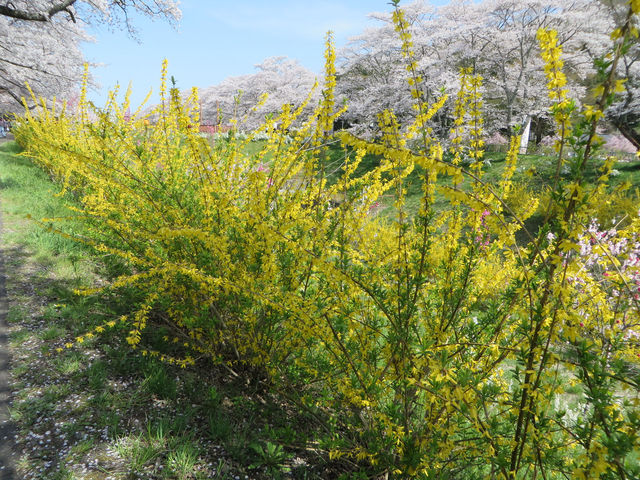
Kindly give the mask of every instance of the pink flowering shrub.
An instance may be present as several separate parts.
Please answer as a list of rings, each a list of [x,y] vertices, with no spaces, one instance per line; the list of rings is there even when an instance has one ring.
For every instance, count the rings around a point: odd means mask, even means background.
[[[475,243],[481,248],[489,246],[490,242],[489,230],[485,220],[491,213],[486,209],[480,214],[480,224],[476,231]]]
[[[601,346],[603,354],[608,354],[613,343],[623,343],[625,352],[635,352],[635,356],[640,357],[640,258],[640,240],[632,228],[619,229],[615,226],[609,229],[603,229],[594,219],[579,238],[576,250],[580,258],[580,268],[568,277],[581,294],[575,301],[582,304],[583,320],[579,323],[584,336],[592,338]],[[602,302],[608,302],[609,309],[596,308]],[[631,224],[638,224],[640,220],[640,215],[633,220]],[[608,310],[608,314],[596,314]]]
[[[231,128],[230,126],[222,125],[200,125],[198,130],[202,133],[206,133],[212,135],[214,135],[220,133],[227,133]]]

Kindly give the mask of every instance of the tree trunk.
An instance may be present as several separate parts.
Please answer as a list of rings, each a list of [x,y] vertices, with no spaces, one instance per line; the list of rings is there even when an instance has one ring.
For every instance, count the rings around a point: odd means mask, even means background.
[[[636,150],[640,150],[640,134],[636,132],[632,125],[629,124],[617,116],[610,119],[612,123],[618,130],[628,141],[632,143]]]
[[[544,131],[544,121],[540,116],[536,116],[536,120],[534,123],[534,141],[537,146],[541,143]]]
[[[526,115],[524,121],[523,130],[521,138],[519,153],[522,154],[526,154],[527,152],[528,145],[530,133],[531,121],[531,116]]]

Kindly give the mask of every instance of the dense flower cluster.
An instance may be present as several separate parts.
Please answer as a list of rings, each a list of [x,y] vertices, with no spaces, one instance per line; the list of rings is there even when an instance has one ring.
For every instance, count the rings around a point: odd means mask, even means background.
[[[615,227],[602,231],[597,222],[593,221],[579,238],[580,255],[584,270],[571,279],[584,291],[588,290],[590,296],[597,298],[604,297],[609,304],[613,314],[606,323],[599,319],[595,319],[590,315],[585,315],[585,322],[581,322],[583,327],[588,320],[597,320],[597,334],[604,336],[621,335],[621,340],[629,343],[623,351],[640,355],[640,301],[640,240],[635,232],[626,230],[619,231]]]

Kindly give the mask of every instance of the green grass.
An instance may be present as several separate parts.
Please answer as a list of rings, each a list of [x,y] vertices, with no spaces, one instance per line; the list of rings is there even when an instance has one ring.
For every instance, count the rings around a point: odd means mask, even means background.
[[[512,180],[517,186],[518,194],[506,202],[513,207],[515,202],[521,202],[529,195],[542,195],[546,188],[553,183],[556,169],[556,158],[549,150],[534,154],[519,155],[516,170]],[[613,167],[613,172],[609,179],[609,192],[627,184],[635,188],[640,184],[640,160],[636,157],[621,153]],[[635,213],[639,194],[632,189],[618,197],[608,199],[608,203],[603,202],[595,215],[600,218],[602,224],[606,224],[615,219],[619,219],[625,214]],[[406,179],[406,205],[410,214],[416,214],[420,207],[422,195],[422,178],[424,173],[419,166]],[[487,164],[483,169],[482,180],[495,186],[501,179],[506,166],[506,152],[486,152],[485,157]],[[325,158],[324,167],[329,183],[334,183],[339,177],[347,153],[340,145],[334,145],[329,149]],[[590,183],[595,183],[601,174],[599,170],[610,153],[599,152],[589,164],[584,177]],[[362,175],[380,164],[380,156],[366,154],[354,175]],[[393,216],[393,196],[390,191],[381,200],[380,214],[384,216]],[[540,206],[538,211],[526,223],[527,228],[534,233],[545,214]],[[449,208],[449,202],[440,191],[436,191],[434,208],[437,212]],[[437,185],[441,188],[452,187],[451,179],[440,176]],[[462,186],[463,190],[468,190],[472,182],[471,178],[466,178]],[[565,170],[560,173],[566,176],[569,171]]]
[[[32,222],[23,222],[19,221],[29,215],[34,222],[43,218],[63,218],[72,215],[64,200],[56,196],[59,192],[59,188],[51,183],[46,173],[34,166],[29,158],[18,156],[19,149],[13,141],[0,145],[0,160],[2,167],[0,174],[0,194],[2,195],[4,220],[10,227],[5,240],[9,241],[18,238],[32,250],[32,255],[46,264],[59,267],[78,264],[79,258],[86,257],[83,247],[78,243],[42,228],[33,228]],[[80,233],[84,230],[80,222],[67,221],[59,227],[69,234]],[[55,226],[51,221],[47,225]],[[76,265],[76,269],[81,267]]]
[[[144,379],[142,385],[149,393],[165,400],[175,400],[177,395],[177,385],[175,379],[170,376],[165,365],[159,362],[155,362],[147,364],[144,374]]]
[[[6,321],[10,324],[19,322],[23,318],[26,313],[23,308],[19,305],[11,305],[7,313]]]
[[[164,448],[149,444],[142,435],[136,435],[119,438],[115,443],[115,447],[119,455],[128,463],[127,467],[130,472],[135,474],[142,471],[144,467],[153,462],[162,454]]]
[[[174,476],[179,480],[183,480],[189,477],[194,470],[198,459],[198,448],[193,442],[188,439],[182,439],[174,442],[170,447],[167,457],[167,463],[169,474]]]
[[[70,351],[64,355],[58,355],[54,361],[56,368],[60,373],[60,374],[68,376],[79,372],[83,367],[83,360],[82,355],[75,351]]]

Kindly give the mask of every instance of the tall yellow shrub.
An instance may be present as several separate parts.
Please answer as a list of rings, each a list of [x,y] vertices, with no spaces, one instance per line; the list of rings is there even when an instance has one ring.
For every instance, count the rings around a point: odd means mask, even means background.
[[[329,433],[323,444],[331,458],[350,456],[372,474],[424,478],[630,478],[636,474],[640,424],[638,386],[638,267],[635,261],[640,223],[636,217],[625,229],[604,235],[589,219],[590,203],[604,192],[610,166],[605,165],[597,185],[588,185],[582,175],[591,161],[597,116],[592,108],[579,113],[571,109],[562,86],[560,51],[551,32],[539,33],[559,134],[557,168],[571,160],[575,176],[568,180],[555,176],[540,232],[524,232],[528,244],[516,243],[515,235],[538,206],[537,199],[509,201],[518,194],[511,181],[517,164],[518,137],[512,139],[503,178],[495,185],[484,181],[481,78],[466,70],[457,110],[456,133],[469,130],[471,166],[464,168],[458,160],[463,150],[457,137],[450,158],[426,125],[446,99],[427,104],[421,93],[406,22],[397,4],[393,19],[402,42],[418,114],[413,124],[402,127],[391,111],[380,113],[381,140],[372,143],[342,132],[335,135],[349,151],[338,179],[329,183],[322,166],[333,121],[339,114],[334,104],[335,54],[329,39],[323,101],[298,130],[288,131],[304,107],[283,106],[281,114],[244,138],[232,131],[226,140],[213,142],[198,134],[197,91],[184,100],[166,85],[166,63],[162,72],[161,103],[150,115],[125,119],[128,101],[119,106],[114,97],[104,110],[90,110],[83,95],[79,114],[43,109],[26,113],[15,134],[30,155],[77,196],[91,235],[81,240],[126,265],[126,273],[114,279],[109,288],[135,288],[141,300],[129,316],[112,320],[100,330],[119,321],[128,325],[128,342],[144,354],[185,365],[202,356],[237,370],[246,365],[261,369],[277,390],[299,405],[316,412]],[[176,359],[147,349],[143,338],[150,323],[163,325],[172,333],[166,340],[185,344],[184,356]],[[412,216],[406,204],[407,181],[417,174],[423,184],[419,212]],[[614,77],[604,70],[598,111],[604,111],[615,83]],[[390,219],[370,213],[383,194],[394,198]],[[362,176],[354,174],[366,153],[380,155],[380,164]],[[587,139],[567,158],[568,135],[586,135]],[[435,194],[446,196],[451,207],[441,212],[433,209]],[[269,137],[257,153],[248,153],[258,132]],[[619,33],[625,39],[632,33],[629,25]],[[562,405],[577,397],[575,405],[563,411]],[[452,178],[447,188],[437,179]]]

